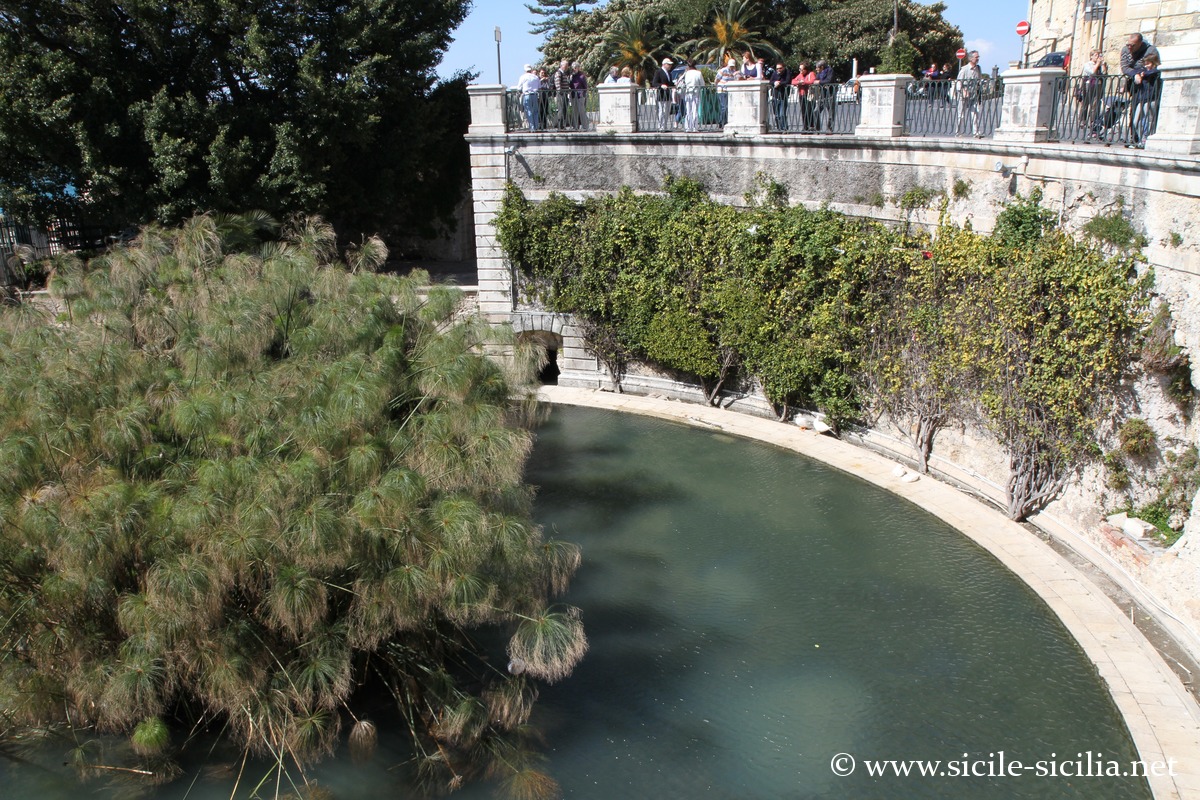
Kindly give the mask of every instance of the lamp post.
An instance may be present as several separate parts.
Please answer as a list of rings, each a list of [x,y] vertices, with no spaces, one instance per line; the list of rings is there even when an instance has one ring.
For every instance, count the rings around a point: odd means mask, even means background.
[[[499,26],[496,26],[494,31],[497,53],[497,80],[498,84],[502,84],[500,44],[501,44],[501,30]]]

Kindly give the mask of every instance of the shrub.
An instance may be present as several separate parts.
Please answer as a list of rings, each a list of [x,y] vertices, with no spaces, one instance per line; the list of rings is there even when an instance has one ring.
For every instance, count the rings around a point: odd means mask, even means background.
[[[955,180],[952,191],[954,199],[965,199],[969,197],[971,190],[971,182],[960,178]]]
[[[1122,453],[1133,458],[1145,458],[1154,452],[1157,441],[1156,434],[1144,419],[1134,417],[1128,420],[1119,428],[1118,435]]]

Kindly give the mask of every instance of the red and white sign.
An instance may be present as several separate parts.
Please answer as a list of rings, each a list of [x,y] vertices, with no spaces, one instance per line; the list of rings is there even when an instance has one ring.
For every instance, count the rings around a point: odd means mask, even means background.
[[[967,51],[964,49],[959,48],[956,52],[956,56],[958,60],[964,60],[967,54]]]
[[[1023,20],[1018,23],[1016,27],[1016,33],[1020,36],[1024,37],[1028,34],[1030,30],[1030,26],[1029,22]]]

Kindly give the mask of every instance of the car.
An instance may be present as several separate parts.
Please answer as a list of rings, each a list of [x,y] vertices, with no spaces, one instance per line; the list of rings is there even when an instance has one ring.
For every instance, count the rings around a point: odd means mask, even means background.
[[[1049,67],[1054,67],[1065,68],[1069,57],[1069,53],[1063,52],[1051,52],[1043,56],[1032,65],[1034,68]]]

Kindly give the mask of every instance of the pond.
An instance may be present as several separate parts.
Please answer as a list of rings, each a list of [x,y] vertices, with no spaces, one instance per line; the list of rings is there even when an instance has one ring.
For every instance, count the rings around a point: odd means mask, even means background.
[[[569,798],[1023,798],[1130,798],[1151,796],[1142,778],[1042,777],[1034,772],[1037,761],[1133,761],[1137,756],[1123,723],[1087,657],[1041,600],[989,554],[933,516],[865,482],[783,450],[677,424],[598,410],[557,408],[540,430],[527,475],[539,489],[535,514],[555,535],[581,543],[585,560],[565,601],[580,607],[592,646],[572,677],[543,689],[533,720],[546,737],[546,768]],[[393,768],[404,754],[387,739],[369,766],[332,759],[311,772],[332,798],[404,797]],[[60,750],[37,766],[0,762],[6,796],[43,800],[78,795],[79,787],[48,769]],[[185,778],[155,792],[154,798],[229,798],[233,779],[195,780],[201,765],[185,765]],[[941,761],[928,768],[945,773],[982,772],[984,776],[872,776],[869,761]],[[479,784],[453,796],[492,798],[494,787]],[[1004,777],[989,777],[1016,762],[1035,768]]]

